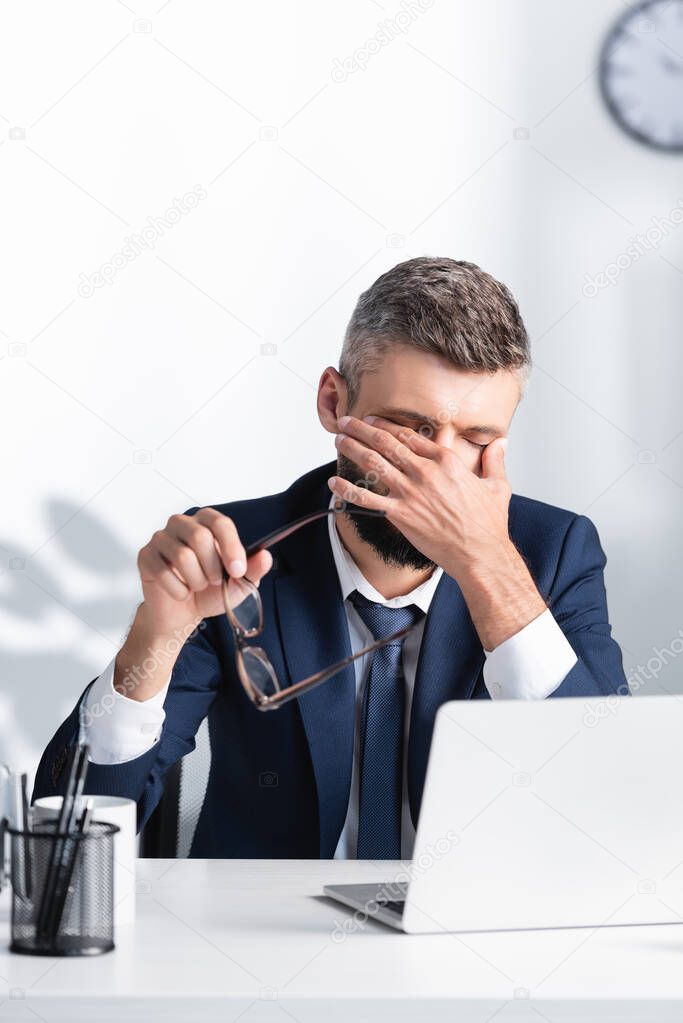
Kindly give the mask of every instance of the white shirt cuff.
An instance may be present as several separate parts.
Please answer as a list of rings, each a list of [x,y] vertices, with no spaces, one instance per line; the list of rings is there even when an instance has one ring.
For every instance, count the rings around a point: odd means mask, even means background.
[[[561,683],[577,661],[576,655],[549,609],[490,652],[485,650],[486,658],[483,670],[484,681],[492,699],[543,699],[551,694]]]
[[[95,763],[111,765],[129,761],[148,751],[159,739],[165,718],[163,706],[170,682],[170,676],[162,690],[146,701],[136,701],[118,692],[113,685],[115,657],[105,670],[92,685],[86,695],[83,706],[84,737],[90,748],[89,760]]]

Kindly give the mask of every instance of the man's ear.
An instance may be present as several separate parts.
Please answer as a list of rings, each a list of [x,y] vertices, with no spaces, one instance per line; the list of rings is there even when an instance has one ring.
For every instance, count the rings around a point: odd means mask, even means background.
[[[347,385],[343,377],[332,367],[327,367],[322,373],[318,387],[317,408],[320,421],[325,430],[334,434],[338,433],[338,419],[347,413]]]

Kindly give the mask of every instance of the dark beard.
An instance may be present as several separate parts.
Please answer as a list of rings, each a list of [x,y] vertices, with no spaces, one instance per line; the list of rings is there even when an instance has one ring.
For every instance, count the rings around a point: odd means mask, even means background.
[[[349,517],[357,534],[361,540],[367,543],[386,564],[401,567],[407,567],[421,571],[435,567],[435,563],[423,554],[385,517],[358,515]],[[351,483],[362,485],[364,481],[364,474],[358,466],[340,453],[337,460],[338,466],[337,475]],[[366,485],[368,489],[376,493],[381,493],[381,487],[374,483]],[[348,501],[349,510],[361,507]]]

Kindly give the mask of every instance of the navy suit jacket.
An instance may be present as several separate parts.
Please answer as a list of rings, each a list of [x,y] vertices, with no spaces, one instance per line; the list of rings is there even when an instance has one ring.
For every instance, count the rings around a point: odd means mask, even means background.
[[[169,766],[194,749],[196,731],[207,714],[213,757],[206,795],[190,854],[200,857],[332,858],[346,817],[351,778],[356,696],[354,666],[275,712],[262,713],[251,704],[236,676],[232,634],[224,615],[209,619],[184,646],[175,666],[165,704],[166,717],[159,741],[146,753],[120,766],[90,765],[85,791],[130,797],[138,802],[138,827],[143,826],[159,800]],[[513,494],[509,511],[509,533],[579,660],[552,696],[587,696],[628,692],[619,646],[611,637],[603,575],[606,560],[595,527],[587,517]],[[305,527],[278,545],[273,568],[260,584],[266,623],[259,643],[266,649],[283,684],[293,683],[351,654],[347,622],[329,541],[327,518]],[[444,701],[488,697],[481,672],[486,657],[457,582],[443,573],[426,619],[416,675],[409,734],[408,781],[411,815],[417,823],[435,714]],[[311,510],[325,508],[331,496],[325,480],[337,470],[333,462],[307,473],[283,493],[216,506],[233,520],[246,544]],[[69,750],[78,736],[78,710],[78,705],[58,729],[42,755],[33,798],[63,791]]]

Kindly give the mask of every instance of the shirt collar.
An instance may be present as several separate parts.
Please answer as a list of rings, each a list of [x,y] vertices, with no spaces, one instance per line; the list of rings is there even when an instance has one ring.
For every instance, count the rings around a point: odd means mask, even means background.
[[[407,594],[388,599],[383,597],[364,576],[350,554],[342,543],[336,525],[336,516],[330,515],[327,520],[331,547],[344,601],[355,589],[369,600],[391,608],[403,607],[413,604],[427,614],[436,589],[443,573],[443,568],[436,566],[430,577]],[[330,508],[337,499],[333,495],[330,501]]]

